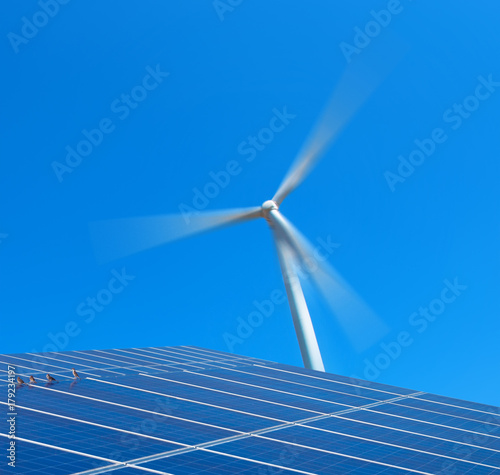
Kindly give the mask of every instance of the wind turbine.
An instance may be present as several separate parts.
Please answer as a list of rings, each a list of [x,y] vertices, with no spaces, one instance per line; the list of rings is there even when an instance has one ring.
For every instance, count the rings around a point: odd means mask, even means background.
[[[313,370],[324,371],[324,366],[313,326],[301,286],[298,269],[311,261],[313,248],[308,242],[281,213],[280,206],[285,198],[301,184],[322,155],[359,108],[381,82],[391,68],[382,66],[382,74],[376,74],[362,62],[350,65],[338,84],[330,101],[301,151],[289,170],[272,199],[266,201],[260,206],[194,214],[188,217],[181,215],[167,215],[109,220],[91,223],[94,244],[111,260],[192,235],[263,217],[270,226],[274,239],[295,329],[303,361],[305,367]],[[362,349],[382,337],[387,331],[387,327],[356,294],[334,269],[324,262],[307,271],[327,301],[351,339],[358,343],[358,349]],[[360,341],[368,335],[370,343]]]

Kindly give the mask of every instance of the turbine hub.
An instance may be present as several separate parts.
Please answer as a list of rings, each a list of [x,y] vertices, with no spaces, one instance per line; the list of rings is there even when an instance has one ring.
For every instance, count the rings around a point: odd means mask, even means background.
[[[276,210],[278,209],[278,205],[272,200],[266,200],[261,206],[261,207],[265,214],[272,210]]]
[[[270,218],[270,211],[274,210],[278,210],[278,206],[277,203],[272,200],[267,200],[261,205],[262,215],[266,220],[271,227],[273,226],[272,222]]]

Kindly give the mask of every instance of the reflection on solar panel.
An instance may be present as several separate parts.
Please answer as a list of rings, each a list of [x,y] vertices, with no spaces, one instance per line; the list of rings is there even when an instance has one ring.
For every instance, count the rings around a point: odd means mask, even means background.
[[[2,444],[1,473],[44,474],[96,474],[139,475],[148,473],[186,475],[199,474],[386,474],[500,474],[500,408],[493,407],[295,367],[193,347],[175,347],[114,350],[73,351],[56,353],[0,355],[0,387],[4,394],[0,401],[3,408],[2,420],[11,418],[11,424],[3,423],[0,440]],[[27,383],[11,388],[9,402],[9,377],[19,377]],[[45,373],[52,375],[57,381],[48,384]],[[74,378],[71,371],[74,366],[82,379]],[[9,429],[15,432],[15,439],[9,439]],[[30,375],[35,377],[36,383],[28,384]],[[16,450],[8,451],[13,440]]]

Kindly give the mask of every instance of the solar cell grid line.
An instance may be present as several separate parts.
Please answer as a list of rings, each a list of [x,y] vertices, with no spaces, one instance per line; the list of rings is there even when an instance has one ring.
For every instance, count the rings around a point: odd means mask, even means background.
[[[43,377],[45,380],[45,372],[42,372],[35,370],[32,368],[16,364],[13,365],[16,367],[16,371],[17,375],[23,375],[27,378],[30,374],[31,375],[37,376],[36,375]],[[57,376],[60,378],[69,378],[69,376],[67,375],[50,370],[50,374],[53,375]],[[18,369],[20,368],[25,369],[30,370],[26,372],[19,372]],[[96,377],[100,377],[98,374]]]
[[[26,358],[20,359],[22,358],[11,358],[10,361],[5,362],[0,360],[0,362],[10,365],[14,366],[17,368],[23,368],[29,370],[28,373],[33,374],[37,373],[39,374],[48,371],[51,373],[57,374],[61,377],[69,377],[62,374],[60,370],[71,372],[70,368],[64,368],[64,367],[52,364],[48,364],[44,365],[50,367],[43,371],[42,371],[32,366],[27,365],[26,362],[30,362],[30,360],[26,360]],[[91,373],[85,371],[86,374],[89,374],[99,379],[100,375]],[[18,360],[22,362],[20,364]],[[50,369],[55,368],[56,370]]]
[[[473,409],[477,408],[486,412],[490,412],[498,416],[500,409],[497,407],[480,403],[471,402],[449,397],[447,397],[429,393],[427,393],[419,397],[420,399],[432,401],[439,402],[460,407],[468,407]]]
[[[428,455],[437,456],[456,461],[462,461],[463,459],[449,455],[451,452],[444,453],[434,450],[432,446],[429,446],[425,448],[415,448],[408,444],[403,445],[396,440],[391,442],[382,440],[375,438],[376,433],[373,437],[356,435],[341,431],[337,431],[330,429],[316,427],[311,423],[306,424],[296,424],[296,426],[303,427],[307,429],[317,430],[338,436],[361,440],[372,443],[406,450],[417,453],[423,453]],[[466,460],[464,461],[470,464],[477,464],[493,468],[497,468],[485,462],[486,460],[500,454],[496,454],[492,451],[489,451],[489,453],[485,453],[483,458],[479,460]],[[500,457],[498,457],[498,461],[500,464]]]
[[[371,381],[357,379],[352,377],[348,377],[330,373],[307,372],[304,368],[277,363],[270,365],[254,365],[257,367],[277,373],[279,372],[282,376],[287,375],[291,377],[309,380],[318,380],[334,382],[361,389],[375,390],[391,394],[402,395],[409,394],[415,391],[411,389],[401,388]]]
[[[276,364],[267,366],[259,365],[255,365],[255,367],[262,368],[274,372],[278,372],[290,375],[294,377],[299,377],[300,379],[311,380],[331,381],[361,389],[370,389],[397,395],[405,394],[409,394],[415,391],[409,389],[399,388],[369,381],[362,381],[366,385],[354,384],[354,379],[331,374],[332,373],[323,373],[313,372],[316,374],[310,374],[302,371],[303,368],[289,367],[297,370],[298,371],[292,371],[288,369],[284,369],[283,367],[288,367],[287,365]]]
[[[250,437],[250,434],[243,434],[241,435],[222,440],[217,440],[198,445],[197,447],[190,447],[144,457],[130,460],[125,463],[130,464],[141,464],[158,460],[162,460],[176,456],[191,453],[211,447],[221,445],[225,443],[244,438]],[[282,470],[286,470],[286,473],[305,473],[309,474],[311,472],[305,472],[301,470],[295,470],[289,467],[284,467],[274,464],[265,462],[261,462],[259,464],[280,469],[279,473],[283,473]],[[106,473],[106,469],[101,469],[94,471],[84,472],[80,475],[89,474]],[[228,457],[231,458],[244,460],[245,459],[237,456],[223,454]]]
[[[103,400],[110,404],[119,404],[140,409],[158,410],[167,411],[172,415],[181,413],[182,417],[197,421],[211,423],[216,426],[233,427],[238,430],[252,430],[270,425],[264,421],[274,421],[274,419],[249,416],[244,416],[242,412],[231,412],[224,408],[221,412],[212,405],[203,405],[196,402],[191,402],[176,398],[170,398],[166,397],[159,399],[153,396],[155,409],[151,405],[151,396],[148,403],[147,397],[150,393],[125,388],[123,385],[118,387],[111,385],[99,384],[87,379],[84,385],[80,384],[78,392],[66,392],[58,384],[58,388],[50,388],[54,391],[58,390],[59,394],[69,398],[84,397],[86,401]],[[36,403],[42,404],[43,398]],[[101,387],[104,391],[97,389],[97,387]],[[116,387],[120,389],[115,391]]]
[[[118,466],[110,466],[99,469],[91,470],[87,470],[82,472],[78,472],[71,475],[96,475],[104,473],[110,473],[116,475],[145,475],[148,473],[159,473],[163,475],[174,475],[174,474],[161,471],[148,472],[143,468],[138,467]]]
[[[317,386],[266,376],[262,376],[259,374],[238,369],[229,369],[224,372],[224,379],[230,379],[232,381],[240,381],[242,378],[251,381],[257,379],[262,387],[269,388],[270,385],[274,385],[274,389],[281,388],[284,392],[284,388],[293,389],[304,392],[307,390],[309,394],[315,394],[322,393],[325,398],[329,392],[330,394],[336,396],[341,395],[349,397],[349,401],[353,401],[352,397],[369,400],[383,400],[395,395],[385,393],[377,394],[372,391],[365,395],[349,393],[344,390],[331,389],[334,383],[330,385],[330,388]],[[206,376],[217,377],[211,374],[210,375],[199,373]],[[239,373],[239,375],[234,375],[230,373]],[[306,394],[301,394],[301,396],[306,396]],[[268,386],[264,386],[267,382]]]
[[[36,368],[29,366],[25,364],[26,362],[30,363],[34,363],[34,365],[40,364],[32,360],[25,358],[16,357],[12,357],[10,362],[7,364],[13,364],[13,362],[15,366],[22,367],[36,371]],[[45,366],[50,366],[51,368],[55,368],[58,370],[63,370],[70,371],[70,368],[68,368],[58,365],[50,363],[45,363]],[[100,377],[99,375],[91,373],[87,371],[81,371],[92,376],[96,377]],[[19,364],[14,360],[18,360],[22,362]],[[1,358],[0,361],[2,361]]]
[[[132,431],[122,430],[102,424],[90,423],[81,419],[76,419],[18,406],[18,419],[23,418],[21,431],[21,437],[29,437],[29,440],[37,443],[54,445],[62,449],[84,452],[90,456],[107,457],[111,454],[116,454],[110,458],[122,460],[140,455],[145,456],[174,449],[183,444],[161,438]],[[131,448],[128,442],[134,440],[134,444]]]
[[[323,451],[330,454],[357,457],[368,460],[372,462],[387,463],[395,467],[407,470],[427,471],[426,466],[431,465],[435,468],[441,466],[445,462],[453,462],[460,473],[466,473],[469,469],[479,466],[494,470],[495,466],[467,461],[457,458],[449,457],[424,451],[415,450],[402,446],[377,444],[376,442],[361,439],[349,441],[345,437],[332,434],[324,437],[308,437],[302,432],[305,428],[297,427],[292,427],[285,430],[276,431],[265,436],[258,435],[259,438],[275,442],[282,442],[303,448]],[[434,468],[430,473],[435,473]],[[334,449],[329,449],[333,445]]]
[[[409,398],[405,403],[405,405],[425,410],[453,415],[454,416],[474,419],[474,416],[480,417],[486,415],[491,415],[499,417],[497,424],[498,426],[500,423],[500,418],[498,413],[496,413],[470,408],[456,406],[440,402],[424,400],[417,398]]]
[[[227,443],[249,438],[254,434],[245,434],[240,436],[236,436],[226,440],[217,440],[198,445],[197,447],[192,447],[158,454],[135,459],[126,462],[129,463],[137,464],[137,466],[144,466],[143,464],[150,462],[170,460],[170,459],[189,454],[195,454],[201,451],[218,453],[209,448],[221,446]],[[248,460],[253,462],[268,466],[276,466],[271,463],[262,461],[258,462],[255,460]],[[231,454],[221,453],[220,454],[230,458],[241,459],[245,459]],[[281,469],[292,470],[292,472],[297,473],[292,467],[276,467]],[[310,473],[299,470],[298,473]]]
[[[362,394],[370,395],[372,399],[386,398],[400,395],[399,393],[384,391],[378,389],[361,386],[357,386],[353,384],[349,384],[334,380],[317,378],[313,379],[300,378],[300,381],[292,376],[285,379],[278,373],[263,373],[262,367],[251,366],[244,369],[230,369],[230,371],[241,373],[261,379],[284,382],[285,383],[327,391],[331,391],[337,393],[342,393],[350,396],[355,395],[361,397],[368,397]],[[270,366],[264,368],[273,368]]]
[[[156,349],[148,348],[131,348],[130,350],[143,352],[149,354],[147,355],[162,358],[167,358],[176,362],[177,363],[191,363],[193,364],[209,362],[210,363],[214,361],[213,359],[200,357],[187,357],[186,355],[175,352],[168,349],[160,348]]]
[[[327,414],[319,411],[315,411],[308,409],[268,400],[264,399],[257,398],[236,393],[217,389],[212,388],[208,386],[197,385],[180,381],[177,381],[169,378],[161,377],[155,375],[143,374],[145,375],[140,374],[143,376],[179,384],[185,385],[196,388],[215,392],[228,395],[261,402],[268,404],[272,404],[277,405],[308,412],[320,414]]]
[[[103,463],[104,463],[121,464],[121,462],[111,459],[103,457],[90,455],[83,452],[72,450],[65,449],[50,444],[46,444],[34,441],[21,437],[16,437],[16,441],[34,445],[38,447],[41,447],[67,453],[68,454],[72,454]],[[7,434],[0,433],[0,437],[8,438]]]
[[[201,357],[197,357],[197,356],[189,358],[176,352],[170,352],[169,350],[162,348],[156,348],[154,352],[150,349],[147,350],[155,354],[165,354],[172,358],[180,359],[183,362],[204,363],[208,362],[213,363],[215,362],[233,367],[236,367],[236,365],[226,362],[222,360],[218,360],[214,361],[213,358],[211,359]],[[146,349],[141,349],[144,351]]]
[[[148,356],[160,359],[164,361],[169,361],[176,364],[183,363],[202,363],[199,361],[195,361],[183,359],[176,356],[158,352],[152,351],[148,349],[140,348],[131,348],[130,350],[136,352],[134,353],[140,352],[139,355],[142,354],[145,356]]]
[[[246,360],[256,362],[270,363],[271,362],[262,359],[249,356],[243,356],[221,351],[193,346],[181,346],[176,348],[180,348],[184,350],[201,353],[202,354],[216,355],[223,358],[245,359]]]
[[[115,366],[117,362],[120,363],[124,363],[124,361],[116,359],[117,358],[111,358],[95,352],[100,351],[98,350],[75,350],[70,353],[75,353],[78,355],[84,355],[88,358],[89,357],[98,361],[107,360],[103,363],[110,365],[111,366],[112,364],[108,361],[112,361]]]
[[[123,362],[131,363],[137,366],[143,366],[144,364],[148,365],[154,361],[145,357],[140,357],[137,355],[133,355],[129,353],[122,352],[121,350],[113,349],[107,350],[94,350],[105,355],[111,357],[115,358]]]
[[[500,435],[496,428],[499,426],[493,426],[494,430],[489,429],[488,423],[481,421],[473,421],[445,415],[416,410],[412,408],[391,404],[379,404],[376,408],[368,409],[377,412],[416,421],[420,421],[429,423],[458,430],[467,431],[471,433],[483,434],[495,439],[500,439]]]
[[[241,381],[224,378],[210,374],[206,374],[197,372],[185,371],[187,373],[200,376],[202,377],[215,379],[224,381],[228,381],[245,386],[248,386],[261,389],[268,390],[268,391],[280,393],[317,401],[331,403],[331,400],[323,399],[316,397],[291,392],[273,388],[271,387],[258,385]]]
[[[68,408],[65,402],[72,399],[76,401],[80,398],[87,408],[96,404],[106,404],[108,408],[102,419],[107,419],[115,412],[122,412],[122,407],[132,412],[136,411],[146,417],[152,414],[156,416],[169,415],[169,420],[177,420],[196,423],[203,426],[246,432],[275,425],[280,422],[270,418],[263,418],[259,416],[246,415],[240,412],[234,412],[207,405],[199,404],[177,399],[172,403],[167,399],[156,399],[152,401],[150,394],[119,387],[119,395],[113,392],[100,393],[94,387],[85,392],[85,386],[80,386],[78,393],[57,390],[59,413],[74,417],[81,415],[75,411],[75,404]],[[40,408],[46,406],[48,411],[53,409],[46,405],[43,397],[38,396],[34,404]],[[114,391],[115,387],[111,385],[98,385],[105,389],[109,388]],[[28,400],[25,395],[23,401],[28,404]]]
[[[411,427],[415,430],[418,428],[419,434],[423,435],[432,434],[430,435],[448,434],[451,441],[459,441],[464,439],[464,437],[469,437],[474,433],[468,430],[457,428],[423,420],[419,420],[385,413],[379,413],[374,410],[364,410],[354,411],[348,414],[347,418],[357,420],[366,420],[368,415],[368,420],[374,421],[384,427],[391,427],[398,424],[400,428]],[[494,438],[492,443],[487,443],[490,438],[484,434],[477,434],[482,437],[482,447],[492,448],[498,450],[498,445]],[[371,419],[370,415],[383,416],[382,418]],[[342,417],[334,414],[335,417]]]
[[[81,351],[80,353],[90,354],[90,355],[94,356],[111,361],[114,361],[115,363],[119,363],[123,366],[130,368],[138,365],[134,361],[129,358],[120,357],[120,355],[116,355],[111,353],[106,353],[100,350],[89,350],[94,353],[85,352]],[[100,352],[97,354],[93,352]],[[114,356],[112,357],[108,355]]]
[[[248,363],[253,364],[257,362],[267,363],[269,362],[251,357],[248,357],[234,354],[202,349],[193,347],[183,346],[181,347],[172,347],[168,349],[174,351],[175,351],[184,355],[190,358],[196,357],[208,359],[212,361],[222,361],[239,363],[243,361]],[[162,349],[165,350],[166,348]]]
[[[127,356],[132,357],[135,359],[147,361],[150,363],[161,361],[162,363],[171,364],[171,363],[178,364],[182,364],[183,362],[174,361],[171,358],[155,356],[147,354],[139,353],[135,350],[130,349],[124,350],[126,349],[115,349],[114,351],[118,352],[123,353]]]
[[[233,429],[210,423],[186,418],[170,414],[161,413],[156,411],[130,406],[106,400],[88,397],[80,394],[70,393],[50,388],[46,388],[38,386],[39,389],[44,389],[56,392],[70,397],[74,397],[98,403],[106,404],[119,407],[133,411],[164,417],[173,421],[176,420],[188,423],[191,425],[191,431],[193,431],[193,427],[197,426],[220,430],[228,433],[233,433],[237,435],[244,433],[244,431]],[[85,421],[94,425],[96,424],[90,421]],[[181,443],[181,445],[186,445],[188,444]],[[6,405],[8,403],[0,403]],[[25,406],[17,406],[21,408]],[[108,427],[113,428],[113,425]],[[26,409],[32,409],[27,407],[26,407]]]
[[[58,457],[62,455],[66,458],[71,457],[76,462],[71,465],[75,468],[70,472],[65,471],[64,474],[69,474],[73,475],[77,473],[73,470],[81,471],[82,465],[89,464],[95,465],[98,463],[103,463],[103,469],[106,463],[108,467],[125,468],[134,468],[138,471],[136,475],[146,475],[146,473],[151,473],[163,475],[173,475],[165,472],[146,467],[131,465],[127,467],[124,462],[116,461],[106,458],[93,456],[79,451],[68,450],[52,445],[39,443],[31,440],[16,437],[16,441],[31,445],[37,448],[42,448],[44,454],[47,452],[54,454]],[[51,456],[46,468],[49,469],[46,471],[42,469],[46,467],[37,467],[33,470],[23,471],[23,475],[29,473],[35,473],[39,474],[43,471],[49,475],[54,475],[57,465],[57,459],[54,460],[55,457]],[[0,433],[0,436],[5,436]]]
[[[500,429],[500,418],[497,420],[487,417],[493,415],[490,413],[483,413],[475,412],[477,413],[465,412],[457,412],[453,411],[451,412],[447,412],[445,407],[444,409],[437,406],[433,407],[434,406],[425,405],[425,407],[418,407],[418,405],[415,405],[410,402],[406,405],[406,401],[396,404],[405,408],[410,408],[427,413],[451,417],[459,421],[461,420],[474,422],[478,422],[495,426]],[[489,423],[484,419],[489,418]]]
[[[78,351],[78,353],[79,353],[91,356],[96,356],[96,357],[112,361],[114,361],[115,365],[117,364],[115,363],[121,363],[122,366],[115,366],[118,368],[126,368],[130,370],[140,372],[139,370],[135,370],[133,365],[131,365],[129,361],[127,362],[128,361],[119,360],[115,358],[111,358],[107,356],[97,355],[93,354],[95,353],[90,353],[86,351]],[[92,351],[100,351],[98,350],[89,350]],[[122,365],[126,362],[126,366]]]
[[[405,418],[411,420],[420,421],[464,431],[482,433],[496,439],[500,439],[500,435],[497,431],[497,426],[492,426],[493,429],[489,428],[488,423],[483,421],[475,421],[436,413],[417,410],[407,407],[392,404],[386,405],[382,404],[372,410],[379,413],[388,414],[392,416]]]
[[[102,369],[107,371],[116,372],[112,370],[119,369],[123,370],[125,368],[110,364],[107,362],[103,362],[87,357],[78,356],[74,353],[78,353],[75,351],[70,352],[58,353],[48,353],[56,355],[60,354],[67,357],[72,359],[73,363],[78,364],[80,360],[92,363],[97,369]],[[96,366],[94,365],[102,365],[102,367]],[[121,373],[119,374],[125,375],[125,373]]]
[[[192,359],[188,360],[169,355],[150,354],[138,353],[139,350],[132,349],[126,350],[121,349],[116,351],[120,351],[120,354],[125,354],[131,358],[135,358],[139,361],[142,360],[149,361],[150,365],[152,363],[160,364],[160,362],[171,364],[179,366],[186,365],[199,366],[203,366],[204,361],[195,361]]]
[[[189,362],[193,364],[206,364],[208,363],[213,364],[215,363],[230,367],[236,367],[242,363],[236,359],[228,360],[220,359],[208,356],[202,356],[188,355],[184,353],[178,352],[169,351],[165,349],[159,348],[155,348],[155,353],[160,352],[163,354],[167,354],[169,357],[178,359],[185,363]]]
[[[239,413],[274,421],[281,423],[286,422],[285,420],[256,413],[253,413],[232,408],[218,405],[196,400],[178,396],[174,396],[170,394],[153,391],[141,388],[134,387],[103,380],[94,380],[105,384],[109,384],[124,387],[157,395],[169,397],[207,406],[213,407],[224,410],[232,412]]]
[[[253,359],[247,357],[243,358],[241,356],[224,353],[213,351],[206,351],[197,348],[185,346],[175,347],[174,348],[176,351],[189,357],[198,356],[209,358],[213,360],[219,360],[231,362],[236,362],[240,360],[244,359],[249,361]]]
[[[241,356],[229,353],[221,352],[214,350],[209,350],[192,346],[186,345],[179,345],[181,346],[170,347],[176,351],[183,352],[188,355],[204,355],[208,357],[230,360],[244,358]],[[243,357],[248,359],[249,357]]]
[[[465,448],[471,460],[479,462],[484,462],[489,459],[494,458],[495,460],[499,458],[497,465],[500,466],[500,451],[471,444],[464,441],[456,441],[426,434],[420,434],[416,432],[390,427],[386,427],[371,423],[362,422],[340,417],[336,415],[332,415],[335,421],[324,419],[319,419],[302,423],[297,423],[297,425],[304,426],[329,432],[332,431],[340,434],[351,435],[357,438],[361,433],[367,438],[374,441],[393,443],[399,444],[404,442],[406,447],[424,447],[428,450],[434,451],[436,450],[443,455],[450,454],[454,452],[460,452],[460,446],[467,447],[474,447],[474,451]]]
[[[272,388],[237,381],[233,381],[197,372],[183,371],[185,372],[169,375],[168,380],[174,381],[183,384],[192,384],[199,383],[197,386],[216,391],[221,391],[239,395],[243,397],[249,397],[255,400],[260,400],[260,396],[266,401],[280,404],[284,404],[304,410],[310,410],[321,413],[330,413],[350,406],[330,400],[283,391]],[[160,377],[156,375],[147,375],[150,377]]]
[[[138,466],[145,467],[150,466],[154,468],[166,470],[175,470],[175,475],[211,474],[216,475],[234,475],[235,473],[250,474],[262,474],[271,473],[287,475],[318,475],[313,472],[271,463],[260,462],[244,457],[221,453],[207,449],[200,449],[194,451],[177,455],[173,457],[168,456],[146,462]]]
[[[365,420],[359,417],[361,413],[357,412],[345,415],[336,414],[332,414],[331,417],[357,422],[368,425],[398,431],[405,433],[418,435],[440,440],[467,445],[477,448],[485,448],[498,451],[498,449],[490,448],[464,441],[469,439],[469,432],[467,431],[461,433],[454,429],[443,428],[439,431],[432,427],[428,426],[433,424],[420,421],[402,420],[403,424],[400,424],[399,427],[395,427],[396,421],[387,421],[376,419],[379,422],[369,421]],[[363,416],[371,415],[364,411]],[[391,419],[388,414],[386,419]],[[428,433],[432,430],[432,434]],[[427,428],[430,430],[425,430]]]
[[[15,469],[2,471],[2,473],[19,473],[23,475],[30,475],[34,474],[43,475],[51,475],[63,473],[68,474],[84,469],[90,469],[95,466],[103,466],[110,465],[106,462],[76,454],[42,446],[16,439],[16,450],[21,457],[16,457],[16,465]],[[0,434],[0,445],[8,440],[5,435]],[[144,475],[147,472],[139,472]]]
[[[335,470],[335,465],[343,462],[345,466],[350,466],[351,469],[356,469],[356,473],[361,473],[360,469],[367,464],[371,464],[373,469],[368,473],[416,473],[424,475],[432,475],[432,472],[413,469],[408,469],[394,464],[375,461],[362,456],[351,456],[326,450],[302,446],[300,444],[287,444],[280,441],[266,440],[261,438],[260,442],[265,442],[265,445],[257,445],[256,438],[251,438],[233,442],[229,442],[217,449],[200,449],[200,450],[225,456],[240,457],[247,460],[259,463],[270,463],[265,458],[275,459],[277,454],[283,451],[287,445],[288,445],[290,452],[292,447],[301,455],[294,460],[294,468],[298,470],[308,467],[310,471],[315,474],[342,473],[347,473],[347,471],[339,472]],[[145,466],[159,467],[162,465],[149,463]],[[375,472],[373,464],[381,469]],[[393,472],[386,472],[387,469],[393,469]]]
[[[299,384],[318,388],[331,389],[334,385],[344,388],[343,390],[335,389],[334,391],[338,393],[342,392],[350,396],[355,395],[361,397],[367,397],[367,395],[372,394],[374,399],[376,399],[375,395],[381,396],[385,394],[388,398],[405,394],[409,394],[413,391],[397,392],[384,391],[383,389],[357,385],[337,380],[327,379],[313,375],[309,377],[306,375],[298,374],[287,371],[274,371],[276,368],[272,366],[263,366],[257,365],[243,369],[238,369],[238,371],[256,375],[260,377],[269,378],[295,384]],[[352,391],[356,393],[354,395]]]
[[[181,365],[182,364],[177,364],[171,363],[173,364],[153,364],[146,366],[145,365],[139,366],[134,366],[134,368],[139,369],[143,368],[149,372],[153,371],[154,372],[171,372],[173,371],[180,372],[184,371],[184,368],[189,368],[193,370],[201,371],[205,369],[205,368],[201,366],[197,366],[189,364]]]
[[[53,356],[47,356],[47,354],[40,354],[43,356],[38,356],[37,354],[29,353],[25,354],[45,359],[53,360],[59,362],[69,364],[68,369],[70,369],[74,366],[74,362],[64,360],[60,358],[57,358]],[[123,376],[126,374],[117,372],[111,370],[107,368],[100,368],[86,364],[80,367],[80,372],[86,372],[87,369],[96,370],[103,372],[106,372],[118,374]],[[37,362],[40,363],[40,361]]]

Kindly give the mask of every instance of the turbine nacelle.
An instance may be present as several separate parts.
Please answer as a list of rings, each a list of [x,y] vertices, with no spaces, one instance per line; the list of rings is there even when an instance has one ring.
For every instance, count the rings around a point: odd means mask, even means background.
[[[271,200],[266,200],[261,206],[262,214],[264,218],[268,219],[270,211],[274,210],[278,210],[278,205],[275,201]]]

